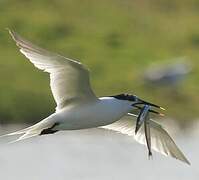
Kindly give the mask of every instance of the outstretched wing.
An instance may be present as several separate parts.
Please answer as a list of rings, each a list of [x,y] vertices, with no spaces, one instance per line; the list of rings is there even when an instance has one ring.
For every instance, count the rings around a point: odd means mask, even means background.
[[[49,73],[50,73],[50,84],[53,95],[56,102],[57,106],[56,110],[59,110],[71,103],[78,103],[82,101],[93,101],[97,100],[97,99],[90,86],[89,75],[89,71],[80,63],[76,61],[69,59],[57,54],[48,51],[38,47],[34,45],[30,42],[21,37],[13,31],[9,30],[9,32],[14,40],[15,40],[17,45],[20,49],[21,53],[25,55],[37,68]]]
[[[149,124],[151,132],[151,145],[152,149],[164,155],[173,157],[184,162],[188,164],[190,164],[190,163],[186,158],[184,155],[177,146],[173,140],[169,135],[162,127],[161,125],[156,122],[150,119]],[[112,124],[105,126],[101,127],[103,128],[111,130],[121,132],[119,133],[125,134],[131,136],[138,142],[142,144],[146,145],[145,135],[144,132],[144,127],[140,128],[140,129],[136,135],[135,136],[135,132],[136,120],[127,116],[124,117],[118,121]],[[137,115],[129,114],[131,116],[135,116]]]

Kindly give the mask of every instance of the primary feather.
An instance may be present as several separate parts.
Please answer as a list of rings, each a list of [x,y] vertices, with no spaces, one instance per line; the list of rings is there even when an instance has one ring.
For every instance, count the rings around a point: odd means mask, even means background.
[[[162,127],[161,125],[156,122],[152,120],[148,121],[151,133],[151,145],[152,149],[166,156],[170,156],[182,161],[188,164],[190,164],[190,163],[186,158],[184,155],[177,146],[173,140],[169,135]],[[112,124],[105,126],[102,127],[102,128],[111,130],[115,131],[131,136],[138,142],[142,144],[146,145],[146,141],[145,136],[144,129],[143,127],[138,131],[136,135],[135,134],[136,120],[130,117],[132,116],[137,117],[137,115],[131,114],[127,114],[129,115],[122,118],[118,121]]]
[[[56,110],[59,110],[63,108],[68,104],[77,102],[82,101],[96,100],[97,99],[91,88],[89,78],[89,72],[81,63],[64,57],[55,53],[50,52],[35,45],[21,37],[13,31],[9,30],[9,32],[14,40],[15,40],[17,45],[20,49],[21,53],[25,55],[37,68],[50,73],[50,84],[53,95],[55,100],[57,104]]]

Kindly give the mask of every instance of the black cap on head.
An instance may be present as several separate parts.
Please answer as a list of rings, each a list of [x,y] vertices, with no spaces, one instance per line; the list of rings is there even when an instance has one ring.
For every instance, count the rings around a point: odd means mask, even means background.
[[[110,96],[120,100],[124,100],[133,101],[137,101],[137,96],[129,94],[121,94],[112,96]]]

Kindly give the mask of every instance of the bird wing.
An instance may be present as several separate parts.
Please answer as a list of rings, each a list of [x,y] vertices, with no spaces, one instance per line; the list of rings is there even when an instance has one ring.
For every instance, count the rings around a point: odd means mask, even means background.
[[[91,88],[89,78],[89,72],[81,63],[64,57],[55,53],[50,52],[34,45],[30,42],[21,37],[13,31],[9,30],[9,32],[19,48],[20,48],[21,53],[25,55],[37,68],[49,73],[50,73],[50,86],[55,100],[57,104],[56,110],[59,110],[71,103],[79,103],[83,101],[96,101],[97,98]]]
[[[170,156],[177,159],[182,161],[188,164],[190,164],[190,163],[186,158],[184,155],[177,146],[173,140],[169,135],[166,130],[163,129],[161,125],[154,121],[150,119],[149,124],[151,132],[151,145],[152,149],[166,156]],[[124,116],[123,118],[116,122],[112,124],[105,126],[101,127],[103,128],[115,131],[131,136],[138,142],[142,144],[146,145],[146,141],[143,127],[139,130],[137,134],[135,136],[135,130],[136,122],[137,121],[132,118],[129,117],[132,116],[138,116],[133,114],[128,114],[128,116]]]

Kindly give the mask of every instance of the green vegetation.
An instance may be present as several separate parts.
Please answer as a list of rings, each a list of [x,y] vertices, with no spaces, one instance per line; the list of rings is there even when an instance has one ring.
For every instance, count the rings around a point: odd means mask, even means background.
[[[187,122],[198,117],[199,103],[199,51],[199,1],[195,0],[154,0],[148,1],[128,0],[43,0],[0,0],[0,75],[1,79],[0,88],[0,120],[2,123],[19,122],[34,122],[39,120],[54,111],[55,104],[50,91],[48,75],[34,68],[18,50],[5,29],[7,27],[13,29],[23,36],[41,46],[50,50],[57,52],[74,59],[79,59],[91,69],[91,79],[93,87],[97,95],[101,96],[127,92],[135,94],[145,99],[161,105],[167,109],[167,115],[175,118],[183,122]],[[167,61],[169,58],[185,56],[189,58],[194,67],[193,71],[179,88],[177,96],[173,94],[170,88],[147,87],[142,82],[141,77],[146,68],[151,64]]]

